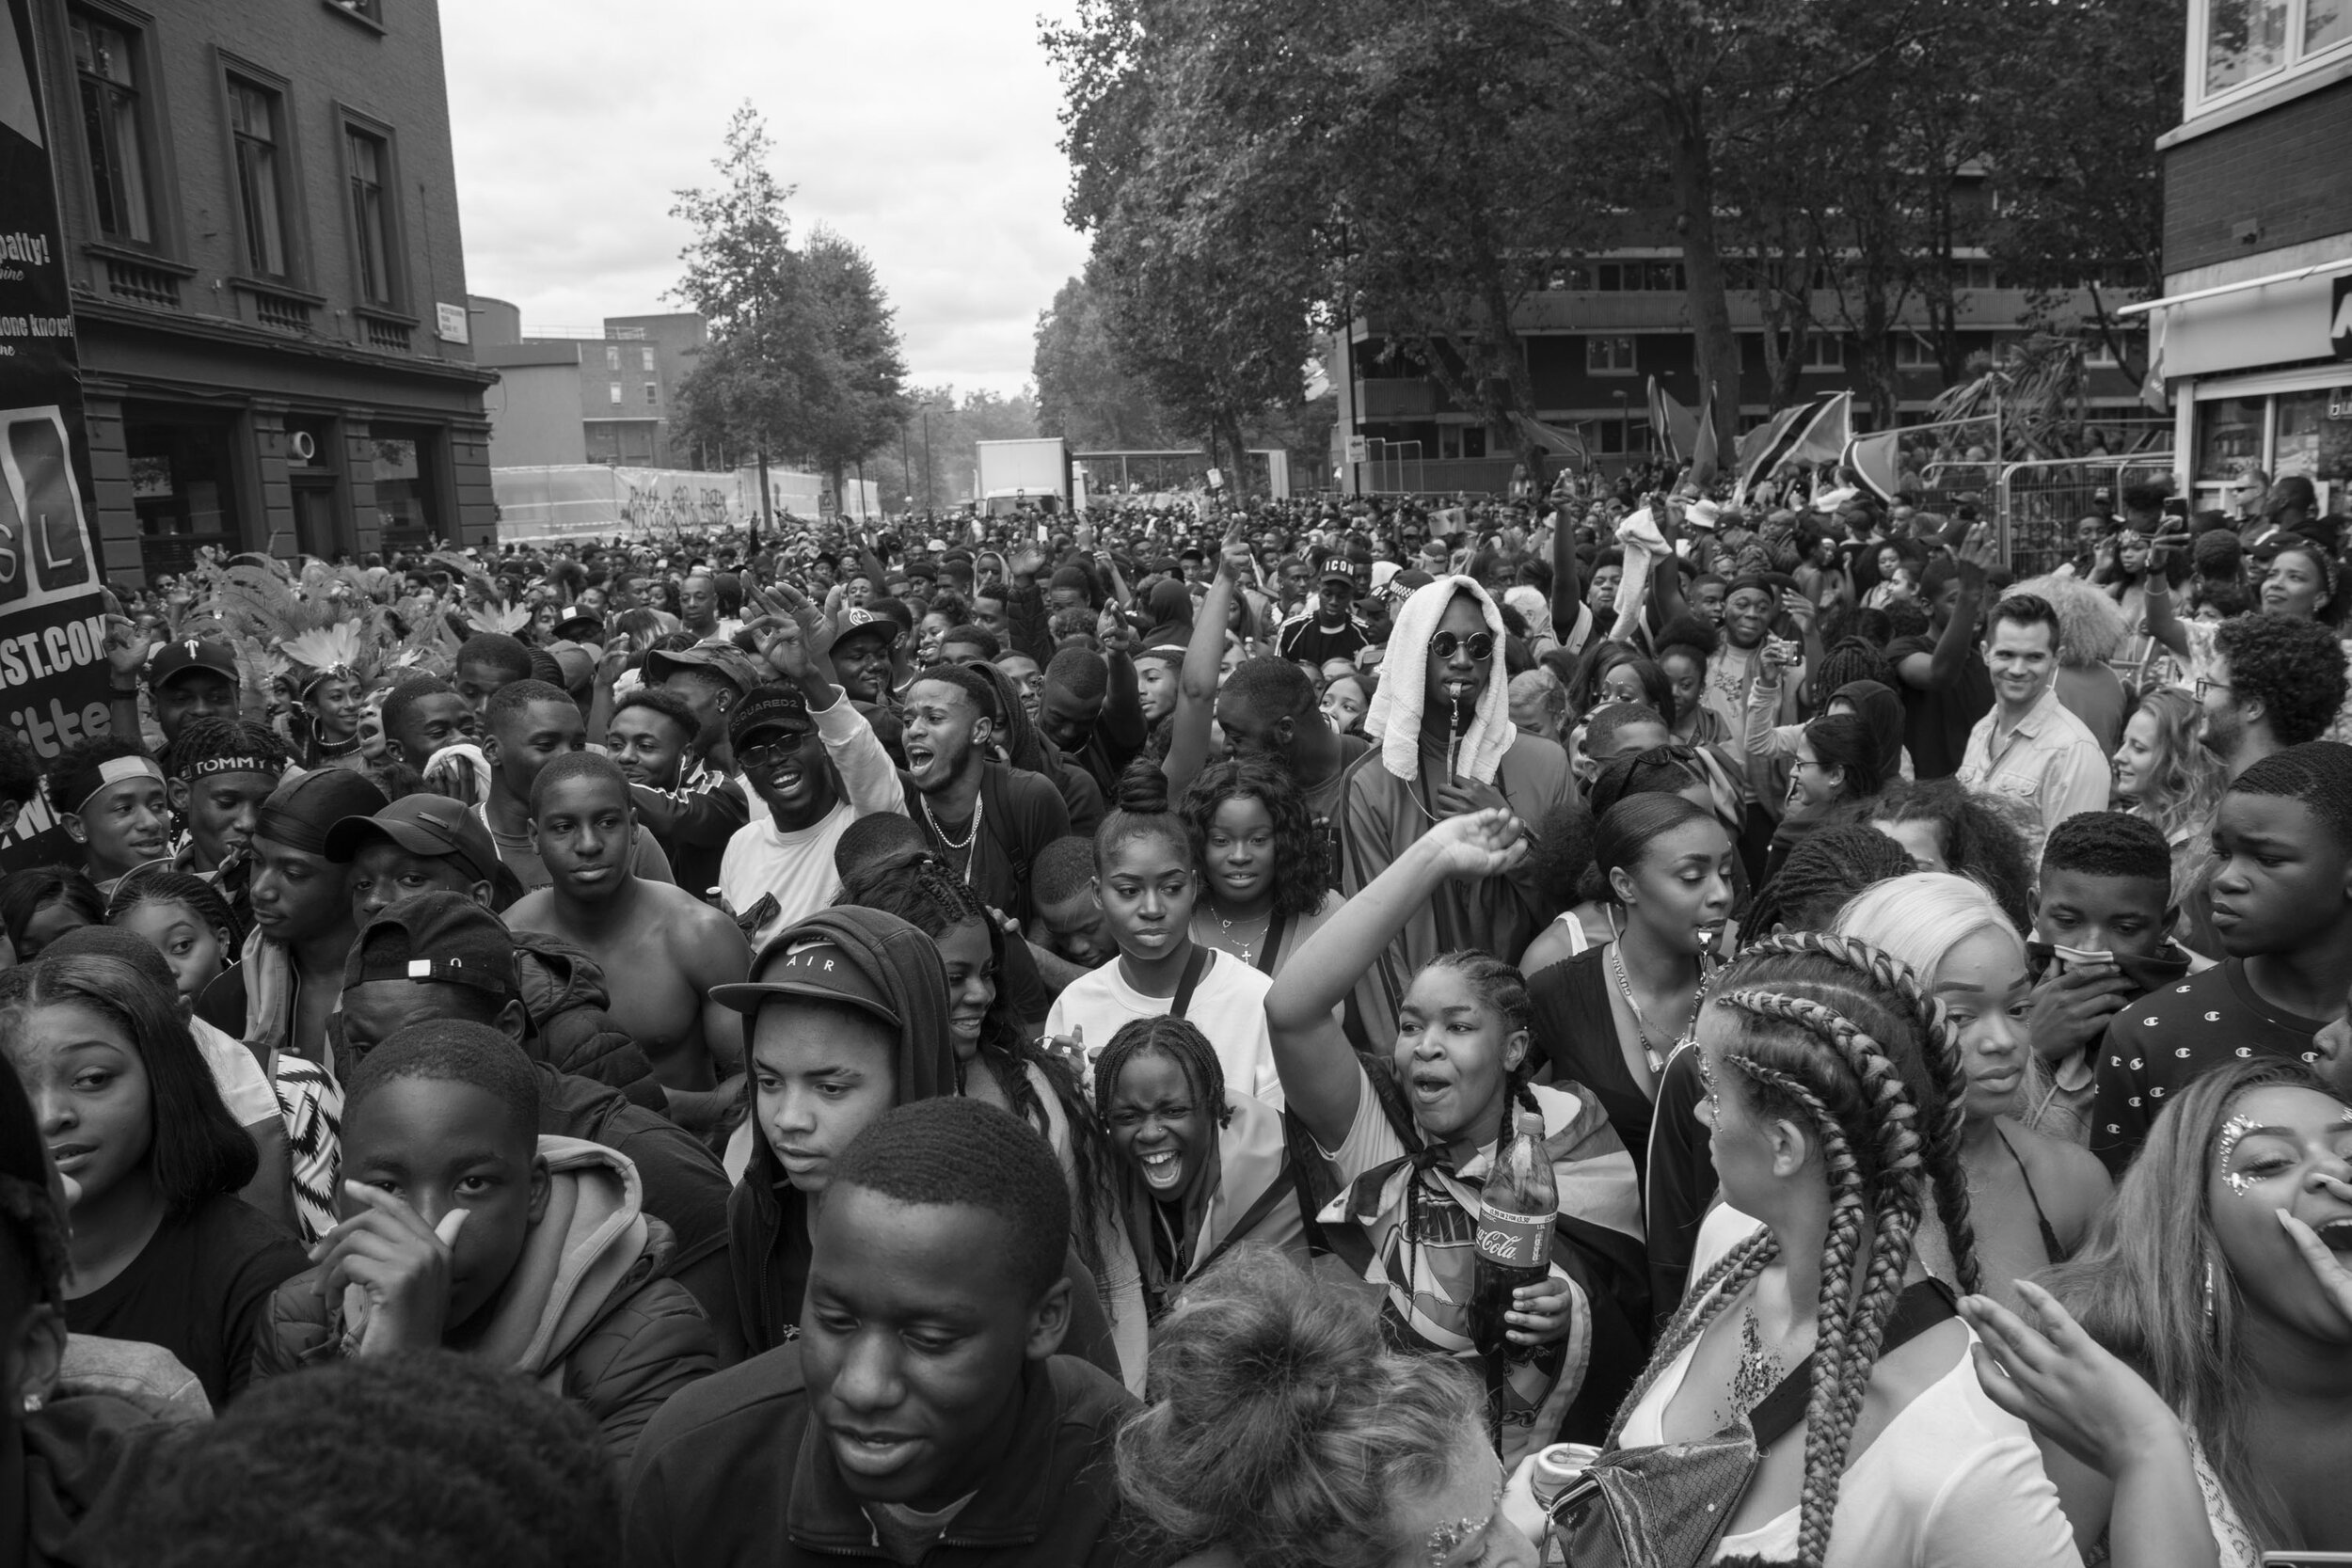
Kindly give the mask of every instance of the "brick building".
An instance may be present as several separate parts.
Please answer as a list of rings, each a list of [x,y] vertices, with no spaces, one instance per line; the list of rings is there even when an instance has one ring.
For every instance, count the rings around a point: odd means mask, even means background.
[[[495,377],[475,366],[470,350],[440,34],[436,0],[206,0],[200,5],[149,6],[128,0],[34,0],[39,61],[57,135],[55,159],[75,298],[100,534],[108,575],[124,581],[182,567],[199,547],[355,555],[427,540],[495,538],[482,391]]]
[[[2176,411],[2175,442],[2199,506],[2226,507],[2233,481],[2246,468],[2312,478],[2327,509],[2352,506],[2352,8],[2334,0],[2189,0],[2183,122],[2161,138],[2166,199],[2165,294],[2146,307]]]
[[[1557,426],[1579,428],[1604,469],[1657,451],[1647,416],[1648,378],[1688,407],[1702,402],[1682,263],[1670,213],[1629,214],[1616,247],[1559,261],[1545,287],[1522,298],[1514,318],[1533,384],[1536,419]],[[1339,395],[1332,460],[1347,482],[1349,437],[1360,440],[1358,481],[1365,489],[1500,490],[1513,465],[1511,451],[1493,451],[1483,416],[1453,404],[1440,384],[1400,356],[1388,355],[1381,323],[1360,319],[1334,343],[1326,367]],[[1893,416],[1874,407],[1851,340],[1838,329],[1843,306],[1826,285],[1811,298],[1813,329],[1797,395],[1844,389],[1854,392],[1857,429],[1918,422],[1947,382],[1928,332],[1927,311],[1915,299],[1899,314],[1896,362],[1901,396]],[[1957,263],[1956,332],[1962,358],[2024,334],[2034,301],[1979,254]],[[1742,357],[1739,400],[1743,432],[1772,413],[1761,306],[1733,261],[1727,304]],[[2089,359],[2093,423],[2105,413],[2120,424],[2145,420],[2134,385],[2110,357],[2095,351]],[[1989,180],[1972,172],[1963,199],[1983,203],[1993,198]]]
[[[673,398],[708,338],[705,322],[696,312],[606,317],[598,328],[546,327],[525,333],[517,306],[480,294],[469,300],[479,362],[499,371],[504,384],[490,398],[492,466],[505,467],[587,463],[646,467],[696,467],[696,453],[677,449],[672,441]],[[719,453],[703,454],[716,467]]]

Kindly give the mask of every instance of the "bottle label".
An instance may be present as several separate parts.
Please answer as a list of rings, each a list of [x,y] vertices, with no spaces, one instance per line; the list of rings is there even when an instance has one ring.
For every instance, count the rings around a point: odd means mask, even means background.
[[[1510,1268],[1537,1269],[1548,1267],[1552,1223],[1550,1215],[1535,1216],[1515,1214],[1488,1205],[1483,1206],[1476,1237],[1477,1249],[1485,1261]]]

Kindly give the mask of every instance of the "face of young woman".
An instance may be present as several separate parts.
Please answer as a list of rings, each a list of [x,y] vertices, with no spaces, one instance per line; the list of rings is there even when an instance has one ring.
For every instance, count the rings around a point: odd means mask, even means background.
[[[1199,1104],[1179,1062],[1161,1052],[1150,1049],[1131,1057],[1122,1067],[1108,1101],[1108,1131],[1112,1147],[1156,1197],[1167,1198],[1186,1191],[1211,1150],[1212,1108]]]
[[[1791,769],[1786,805],[1788,816],[1801,819],[1811,816],[1836,800],[1845,785],[1844,768],[1824,766],[1809,738],[1801,736]]]
[[[1629,921],[1638,921],[1672,952],[1694,956],[1703,949],[1702,933],[1711,933],[1727,915],[1734,895],[1734,847],[1722,825],[1710,820],[1686,822],[1657,836],[1645,847],[1635,866],[1616,879],[1632,884],[1619,889]]]
[[[1321,710],[1336,731],[1343,733],[1353,731],[1361,721],[1368,705],[1359,688],[1353,678],[1333,681],[1323,694]]]
[[[1437,1139],[1484,1144],[1498,1136],[1506,1074],[1523,1058],[1528,1043],[1524,1033],[1515,1033],[1458,971],[1431,965],[1417,974],[1400,1009],[1394,1067],[1418,1125]]]
[[[2131,715],[2119,747],[2112,758],[2112,791],[2117,797],[2143,800],[2161,765],[2161,727],[2156,716],[2143,708]]]
[[[986,927],[979,919],[970,918],[950,927],[934,941],[948,978],[950,1041],[959,1061],[969,1061],[977,1051],[989,1009],[993,1006],[998,989],[995,961]]]
[[[1162,833],[1128,838],[1112,848],[1094,882],[1097,901],[1121,953],[1142,963],[1165,958],[1184,940],[1198,895],[1198,885],[1187,847],[1182,848]]]
[[[2031,1006],[2031,986],[2022,944],[2007,931],[1981,929],[1957,942],[1937,968],[1931,991],[1944,1005],[1958,1035],[1963,1069],[1966,1077],[1965,1112],[1972,1122],[2005,1114],[2015,1108],[2023,1090],[2029,1043],[2026,1022]]]
[[[2352,1248],[2352,1110],[2331,1096],[2289,1085],[2250,1090],[2234,1101],[2214,1149],[2207,1151],[2206,1202],[2215,1237],[2236,1284],[2260,1310],[2324,1342],[2343,1345],[2352,1334],[2276,1215],[2282,1209],[2312,1228],[2341,1261]]]
[[[1608,671],[1601,678],[1599,694],[1602,702],[1647,705],[1648,701],[1645,689],[1629,664],[1620,664]]]
[[[122,1023],[103,1013],[80,1004],[56,1004],[30,1010],[7,1039],[6,1050],[27,1090],[40,1132],[60,1174],[77,1182],[84,1204],[103,1198],[144,1166],[152,1144],[152,1090],[143,1059]]]
[[[1695,716],[1704,691],[1705,671],[1703,662],[1688,654],[1671,654],[1662,659],[1661,666],[1668,680],[1676,706],[1677,725],[1686,715]]]
[[[1391,1505],[1391,1550],[1379,1560],[1378,1568],[1537,1568],[1538,1555],[1522,1532],[1503,1515],[1502,1507],[1502,1467],[1482,1432],[1467,1426],[1454,1438],[1442,1483],[1405,1489]]]
[[[1275,828],[1266,803],[1253,796],[1236,796],[1220,803],[1212,816],[1204,839],[1206,872],[1216,896],[1228,906],[1246,906],[1271,895],[1275,873]]]
[[[2302,550],[2284,550],[2275,558],[2263,579],[2260,592],[2261,609],[2265,612],[2308,619],[2316,615],[2328,603],[2327,586],[2319,566]]]
[[[173,971],[178,993],[183,999],[194,997],[218,974],[226,960],[230,945],[222,933],[207,927],[197,914],[183,904],[144,900],[120,912],[114,924],[146,940],[157,948]]]
[[[347,738],[356,732],[363,704],[363,688],[357,682],[330,676],[311,687],[305,700],[307,707],[333,738]]]

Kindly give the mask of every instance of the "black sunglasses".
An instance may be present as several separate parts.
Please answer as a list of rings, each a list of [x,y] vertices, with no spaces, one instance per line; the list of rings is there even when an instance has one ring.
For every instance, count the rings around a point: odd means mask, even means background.
[[[798,753],[810,732],[773,732],[766,738],[739,750],[737,754],[738,764],[755,766]]]
[[[1428,653],[1439,659],[1451,659],[1458,649],[1465,649],[1472,661],[1481,661],[1490,657],[1494,647],[1494,636],[1488,631],[1480,631],[1464,638],[1451,631],[1439,631],[1431,638],[1428,644]]]

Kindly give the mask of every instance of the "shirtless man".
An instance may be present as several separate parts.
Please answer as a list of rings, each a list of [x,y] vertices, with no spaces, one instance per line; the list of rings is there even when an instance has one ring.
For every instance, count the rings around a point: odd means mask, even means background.
[[[556,756],[540,768],[531,790],[530,827],[534,847],[552,882],[514,904],[505,917],[513,930],[551,935],[584,948],[605,972],[612,1017],[644,1051],[668,1093],[671,1117],[692,1131],[708,1131],[739,1094],[743,1047],[740,1015],[707,999],[711,988],[746,979],[752,959],[748,944],[731,918],[675,886],[637,876],[629,866],[629,846],[637,832],[628,782],[607,757],[575,751]]]

